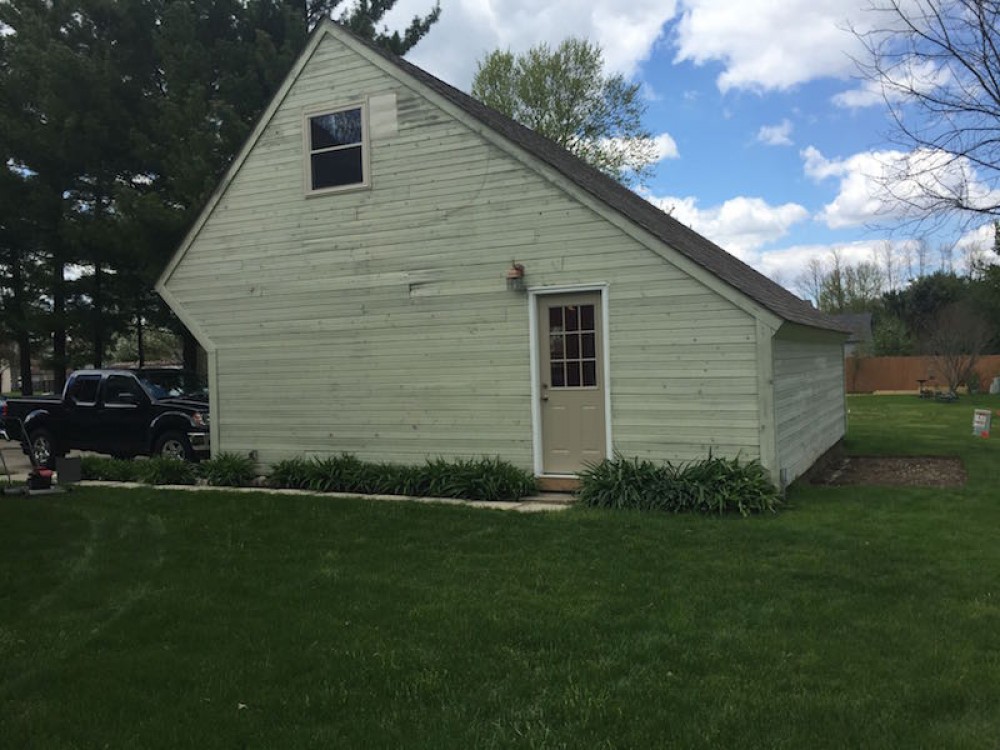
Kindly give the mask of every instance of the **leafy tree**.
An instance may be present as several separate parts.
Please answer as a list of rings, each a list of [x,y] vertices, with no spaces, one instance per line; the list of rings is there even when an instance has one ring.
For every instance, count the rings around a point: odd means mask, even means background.
[[[811,259],[804,273],[798,280],[797,284],[804,293],[816,302],[817,307],[823,311],[832,314],[870,312],[880,307],[885,276],[876,262],[861,261],[854,264],[845,263],[841,251],[835,250],[830,253],[828,264],[817,258]]]
[[[639,84],[628,84],[622,75],[605,76],[601,47],[585,40],[569,38],[553,49],[544,43],[517,57],[511,51],[494,51],[479,62],[472,86],[473,96],[552,140],[616,179],[627,184],[636,181],[643,184],[656,160],[656,148],[650,133],[642,127],[641,120],[646,108],[639,94]]]
[[[995,0],[873,0],[869,10],[874,28],[857,36],[864,42],[868,54],[860,62],[860,71],[871,87],[879,91],[892,118],[891,138],[913,156],[892,166],[885,188],[919,215],[937,217],[958,213],[967,217],[1000,216],[1000,58],[1000,3]]]
[[[924,349],[930,356],[937,375],[942,377],[950,392],[954,393],[958,386],[969,383],[981,354],[985,352],[992,335],[991,328],[968,299],[945,305],[938,313],[929,327]]]
[[[145,325],[180,327],[152,291],[152,283],[306,42],[309,18],[330,14],[343,1],[241,0],[2,0],[0,21],[9,31],[0,37],[0,193],[19,191],[19,200],[0,201],[0,274],[3,278],[4,327],[10,335],[46,328],[51,338],[48,353],[58,384],[72,356],[100,365],[109,342],[127,326],[134,326],[138,339]],[[396,0],[355,2],[338,20],[399,54],[420,41],[440,14],[438,6],[398,34],[375,27]],[[29,320],[19,300],[44,300],[44,315]],[[68,334],[90,343],[85,353],[68,349]],[[31,359],[28,333],[18,338],[24,363]],[[189,363],[194,357],[193,338],[186,334],[184,350]],[[8,219],[30,206],[24,221]],[[67,282],[70,266],[83,276]]]
[[[873,355],[878,356],[907,356],[913,354],[913,343],[908,329],[904,322],[896,315],[888,314],[880,314],[876,320],[873,330]]]

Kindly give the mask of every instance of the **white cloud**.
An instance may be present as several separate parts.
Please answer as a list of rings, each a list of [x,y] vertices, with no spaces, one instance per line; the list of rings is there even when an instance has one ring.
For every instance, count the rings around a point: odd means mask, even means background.
[[[692,197],[658,197],[646,195],[646,199],[741,259],[752,264],[757,260],[756,252],[761,247],[786,235],[791,226],[808,218],[808,210],[794,202],[773,207],[758,197],[737,197],[726,201],[720,205],[704,209],[699,208],[697,199]]]
[[[669,133],[664,132],[654,137],[653,141],[656,151],[656,161],[661,161],[665,159],[676,159],[680,156],[676,142]]]
[[[937,65],[932,61],[912,61],[899,67],[893,71],[893,81],[880,82],[872,80],[865,81],[861,86],[835,95],[832,100],[835,105],[845,108],[859,108],[884,105],[885,101],[897,102],[907,98],[910,92],[928,94],[951,82],[951,75],[948,69]]]
[[[647,58],[663,27],[676,14],[676,2],[672,0],[635,0],[624,4],[614,0],[553,0],[540,4],[531,0],[446,0],[442,5],[442,15],[426,37],[406,56],[410,61],[448,82],[465,90],[470,88],[477,61],[495,49],[512,49],[516,54],[542,42],[555,46],[568,36],[582,37],[601,44],[608,71],[632,76],[641,61]],[[404,27],[414,15],[425,14],[433,5],[433,0],[400,0],[385,20],[390,29]]]
[[[826,204],[818,217],[833,229],[855,227],[878,221],[907,218],[925,211],[931,204],[928,194],[963,196],[971,205],[994,205],[1000,196],[977,178],[975,170],[967,160],[954,158],[945,152],[925,149],[908,152],[889,150],[862,152],[843,159],[828,159],[816,147],[809,146],[801,152],[805,174],[816,182],[832,179],[839,180],[838,193],[832,202]]]
[[[767,145],[776,146],[783,146],[792,145],[791,133],[793,129],[791,121],[786,118],[780,123],[776,125],[762,126],[758,132],[757,137],[758,141]]]
[[[870,21],[863,13],[860,2],[856,7],[839,0],[743,0],[738,6],[730,0],[684,0],[681,20],[676,27],[677,59],[696,63],[721,62],[725,68],[716,81],[720,89],[783,90],[819,77],[847,77],[855,70],[850,55],[860,55],[862,47],[858,39],[846,29],[851,23],[863,30]]]

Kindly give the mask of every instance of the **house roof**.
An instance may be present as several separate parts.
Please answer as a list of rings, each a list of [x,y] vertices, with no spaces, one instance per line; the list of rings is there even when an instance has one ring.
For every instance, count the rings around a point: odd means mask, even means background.
[[[783,287],[752,268],[613,179],[547,138],[482,103],[424,70],[338,26],[339,31],[347,33],[371,50],[491,129],[547,164],[582,189],[737,290],[786,321],[823,329],[846,333],[844,327]]]

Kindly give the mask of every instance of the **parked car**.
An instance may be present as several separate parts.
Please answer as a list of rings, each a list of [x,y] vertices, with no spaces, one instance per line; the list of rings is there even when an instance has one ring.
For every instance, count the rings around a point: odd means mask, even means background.
[[[0,427],[10,440],[18,440],[36,465],[53,467],[56,458],[72,450],[83,450],[123,457],[142,455],[169,457],[194,461],[209,456],[210,449],[208,398],[203,382],[190,372],[168,368],[144,370],[84,370],[75,372],[69,377],[62,396],[7,399],[0,410]]]

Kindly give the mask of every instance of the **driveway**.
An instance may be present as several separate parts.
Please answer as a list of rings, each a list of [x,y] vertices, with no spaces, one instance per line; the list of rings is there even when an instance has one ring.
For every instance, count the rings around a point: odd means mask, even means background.
[[[27,476],[31,469],[31,465],[29,459],[23,452],[19,444],[15,442],[10,442],[0,439],[0,451],[14,482],[25,481]],[[0,483],[6,485],[7,481],[7,477],[3,475],[3,463],[0,463]]]

